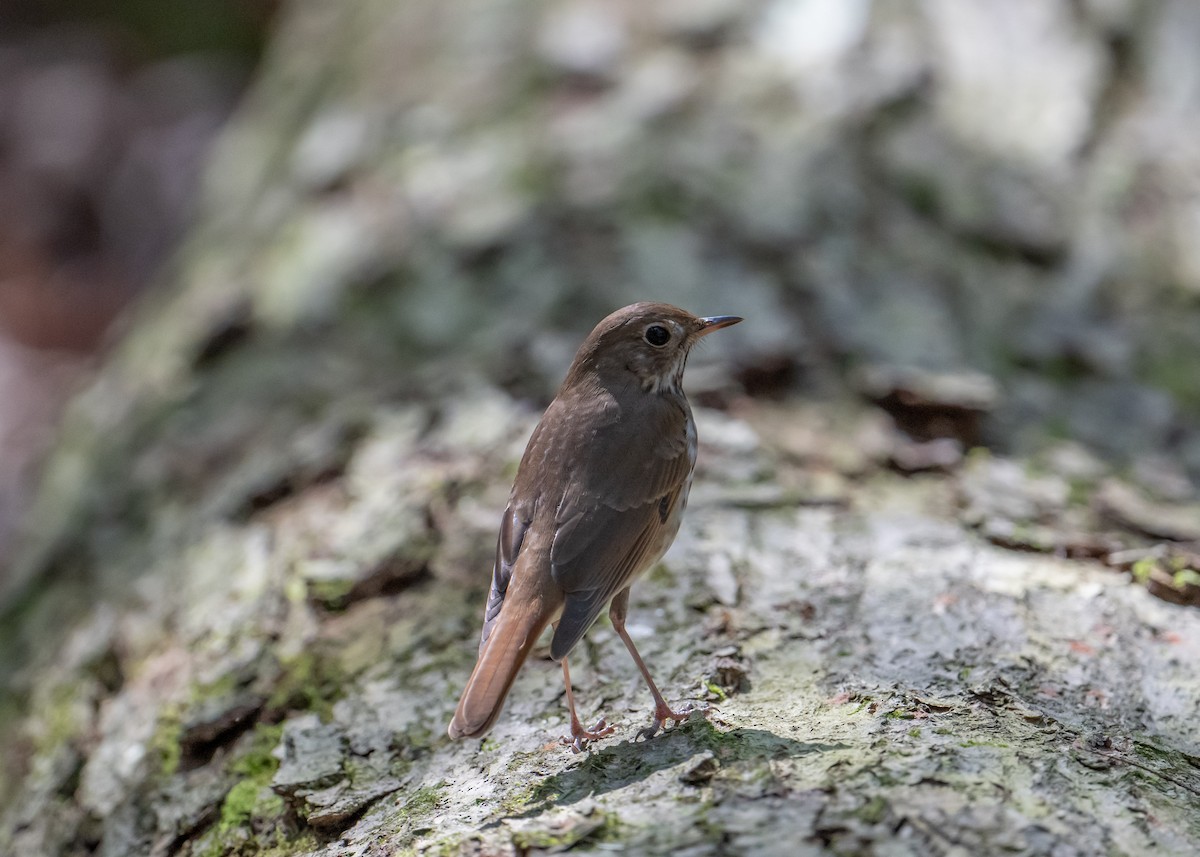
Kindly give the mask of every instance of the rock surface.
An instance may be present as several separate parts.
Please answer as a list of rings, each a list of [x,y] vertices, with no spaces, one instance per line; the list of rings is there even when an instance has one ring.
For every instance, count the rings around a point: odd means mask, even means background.
[[[612,630],[601,622],[576,654],[573,674],[584,717],[606,715],[619,731],[578,757],[557,741],[567,727],[558,668],[538,649],[513,688],[507,709],[487,740],[451,743],[443,732],[472,661],[495,516],[533,414],[500,392],[477,385],[442,402],[377,409],[348,452],[344,470],[238,520],[213,520],[161,556],[159,569],[132,582],[132,592],[105,595],[104,639],[116,654],[122,681],[97,688],[98,664],[44,656],[20,680],[36,700],[6,752],[26,754],[0,826],[0,844],[13,853],[234,854],[273,848],[276,854],[509,853],[623,847],[645,853],[777,854],[782,837],[806,853],[922,854],[960,847],[972,853],[1191,853],[1199,844],[1200,747],[1194,729],[1200,684],[1190,666],[1200,654],[1200,611],[1164,601],[1101,562],[1009,551],[988,544],[988,521],[1038,522],[1052,533],[1079,502],[1059,479],[1026,474],[1019,462],[976,458],[939,476],[911,477],[846,458],[820,482],[821,462],[781,458],[797,442],[784,413],[832,439],[876,418],[858,411],[739,403],[741,417],[700,409],[702,452],[696,489],[678,543],[636,589],[628,627],[672,701],[714,707],[651,741],[637,738],[651,711],[649,695]],[[430,572],[394,589],[334,603],[311,596],[308,538],[335,522],[365,534],[398,534],[388,552],[419,557]],[[385,494],[418,523],[398,528],[376,512]],[[219,564],[199,600],[186,584],[198,564]],[[852,475],[834,502],[807,488]],[[1143,535],[1100,529],[1127,554]],[[1097,497],[1113,491],[1097,473]]]
[[[0,853],[62,855],[518,854],[623,848],[645,854],[1197,853],[1200,556],[1191,539],[1200,444],[1195,435],[1197,271],[1186,236],[1196,197],[1193,75],[1198,20],[1187,3],[982,3],[965,12],[947,3],[671,3],[650,7],[354,3],[297,2],[284,17],[275,53],[210,174],[210,200],[168,292],[142,310],[97,380],[72,406],[17,562],[0,598]],[[524,443],[579,334],[615,304],[646,296],[750,318],[689,367],[703,452],[679,543],[635,590],[628,626],[669,698],[714,709],[651,741],[638,740],[650,699],[613,632],[601,622],[578,651],[574,671],[583,715],[608,715],[618,733],[577,757],[556,742],[566,728],[558,669],[536,650],[491,737],[452,745],[443,730],[472,663],[498,517]],[[829,393],[856,360],[886,384],[863,388],[888,411],[783,396],[799,382]],[[991,34],[1020,51],[983,50],[974,72],[961,51]],[[996,441],[1037,452],[1013,458],[975,446]],[[1044,446],[1046,419],[1079,438]],[[1053,62],[1040,88],[1027,72]]]

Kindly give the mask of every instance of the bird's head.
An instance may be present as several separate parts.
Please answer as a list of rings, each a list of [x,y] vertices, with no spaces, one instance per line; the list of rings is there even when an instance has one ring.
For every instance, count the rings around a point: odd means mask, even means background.
[[[641,302],[623,308],[609,315],[596,326],[577,352],[566,383],[578,382],[591,373],[604,385],[628,381],[630,374],[646,392],[678,391],[689,351],[701,338],[714,331],[741,322],[741,318],[734,316],[697,317],[677,307],[665,303]]]

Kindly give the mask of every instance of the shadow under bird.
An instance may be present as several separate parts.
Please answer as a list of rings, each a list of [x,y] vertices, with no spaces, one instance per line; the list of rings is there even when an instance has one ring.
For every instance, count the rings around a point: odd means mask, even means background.
[[[675,539],[686,503],[697,454],[697,430],[681,383],[688,352],[703,336],[743,320],[733,316],[700,318],[669,304],[642,302],[618,310],[601,321],[582,344],[558,393],[533,432],[523,456],[502,521],[477,661],[447,731],[452,738],[481,737],[494,725],[518,671],[546,626],[552,625],[551,657],[562,664],[573,747],[578,751],[588,741],[607,736],[614,730],[602,720],[590,730],[583,727],[576,714],[567,657],[607,604],[612,624],[650,688],[655,703],[654,722],[643,734],[654,736],[666,721],[683,721],[689,713],[673,711],[663,698],[624,626],[630,589],[636,578],[656,563]]]

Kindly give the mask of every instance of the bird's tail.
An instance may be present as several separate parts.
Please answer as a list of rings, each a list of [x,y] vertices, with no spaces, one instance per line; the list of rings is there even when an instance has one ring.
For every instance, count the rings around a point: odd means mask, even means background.
[[[480,737],[488,732],[498,717],[510,688],[521,666],[549,621],[549,617],[538,611],[519,611],[511,609],[502,612],[480,651],[477,663],[466,685],[448,729],[450,738]],[[516,607],[516,603],[505,606]]]

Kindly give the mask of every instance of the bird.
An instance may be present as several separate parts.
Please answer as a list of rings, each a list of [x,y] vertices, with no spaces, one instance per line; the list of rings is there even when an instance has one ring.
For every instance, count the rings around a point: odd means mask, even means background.
[[[564,380],[528,441],[502,518],[476,662],[447,730],[450,738],[483,737],[496,722],[517,673],[547,625],[553,628],[550,657],[561,664],[572,733],[562,739],[577,751],[615,731],[604,719],[588,730],[577,717],[568,663],[569,654],[608,604],[611,623],[649,687],[655,705],[654,722],[638,734],[651,738],[669,721],[685,721],[691,712],[673,710],[665,701],[625,627],[631,584],[662,557],[677,535],[693,477],[698,445],[695,423],[681,383],[689,351],[704,336],[742,321],[738,316],[699,317],[666,303],[638,302],[615,311],[598,323],[579,348]]]

